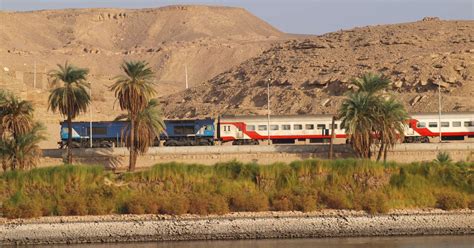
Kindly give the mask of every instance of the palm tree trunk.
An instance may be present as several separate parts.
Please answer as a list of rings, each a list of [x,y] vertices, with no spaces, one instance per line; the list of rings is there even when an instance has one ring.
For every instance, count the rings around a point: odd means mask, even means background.
[[[71,152],[72,144],[72,119],[71,114],[69,109],[68,111],[67,123],[68,125],[68,133],[67,150],[67,162],[68,164],[72,164],[72,150]]]
[[[382,154],[384,150],[385,145],[384,140],[382,137],[380,141],[381,145],[380,148],[378,152],[377,159],[376,161],[379,162],[382,156]]]
[[[385,146],[384,153],[384,164],[386,162],[387,158],[388,150],[388,146]]]
[[[134,116],[132,115],[130,119],[130,128],[130,147],[129,166],[129,171],[133,171],[135,168],[135,161],[136,163],[135,156],[135,134],[135,125]]]

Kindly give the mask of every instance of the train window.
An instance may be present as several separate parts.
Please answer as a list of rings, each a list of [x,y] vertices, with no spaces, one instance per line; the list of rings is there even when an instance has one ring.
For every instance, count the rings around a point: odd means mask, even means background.
[[[418,122],[417,125],[418,128],[425,128],[426,127],[426,123],[424,122]]]
[[[267,125],[258,125],[258,130],[261,131],[266,131],[267,129]]]
[[[459,121],[455,121],[457,122],[453,122],[452,125],[454,127],[461,127],[461,122]]]
[[[441,122],[441,127],[449,127],[449,125],[450,127],[449,122]]]
[[[213,126],[211,125],[206,125],[205,130],[210,131],[212,131],[213,130]]]
[[[326,125],[324,124],[318,124],[317,127],[318,130],[325,129],[326,129]]]
[[[306,130],[313,130],[314,128],[314,124],[306,124],[305,127]]]
[[[270,130],[279,130],[279,126],[277,125],[270,125]]]
[[[255,125],[247,125],[247,130],[250,131],[255,131]]]
[[[338,128],[338,124],[334,124],[334,129],[336,130]],[[329,129],[332,129],[332,124],[329,124]]]
[[[293,127],[294,130],[302,130],[303,128],[302,124],[294,124]]]
[[[282,130],[291,130],[291,125],[282,125]]]
[[[428,126],[431,127],[438,127],[438,123],[436,122],[429,122]]]
[[[465,121],[464,123],[464,127],[473,127],[474,125],[474,121]]]
[[[92,133],[93,137],[95,135],[107,135],[107,128],[105,127],[92,127]],[[90,127],[86,128],[86,132],[88,136],[90,133],[90,128],[88,128]]]
[[[183,135],[194,134],[194,126],[175,126],[174,129],[174,134],[177,135]],[[224,130],[225,132],[225,129]]]

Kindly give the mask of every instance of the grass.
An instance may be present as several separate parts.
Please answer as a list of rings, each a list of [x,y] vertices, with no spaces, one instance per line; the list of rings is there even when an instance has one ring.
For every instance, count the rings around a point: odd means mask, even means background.
[[[104,170],[98,166],[71,165],[36,169],[28,171],[11,171],[0,174],[0,190],[1,214],[8,218],[66,215],[134,214],[220,214],[237,211],[292,211],[312,211],[325,208],[364,210],[370,213],[384,213],[391,209],[410,208],[431,208],[454,209],[474,207],[474,163],[437,163],[433,162],[405,164],[388,163],[384,164],[370,161],[349,159],[350,160],[311,160],[299,161],[288,164],[280,163],[262,166],[252,163],[245,164],[234,161],[210,166],[174,163],[160,164],[141,172],[117,174]]]

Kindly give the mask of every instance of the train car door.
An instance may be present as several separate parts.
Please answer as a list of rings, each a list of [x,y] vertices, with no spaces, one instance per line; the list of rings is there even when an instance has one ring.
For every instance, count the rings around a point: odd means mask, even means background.
[[[239,139],[243,139],[244,137],[243,131],[238,127],[234,127],[236,128],[235,132],[236,134],[236,138]]]

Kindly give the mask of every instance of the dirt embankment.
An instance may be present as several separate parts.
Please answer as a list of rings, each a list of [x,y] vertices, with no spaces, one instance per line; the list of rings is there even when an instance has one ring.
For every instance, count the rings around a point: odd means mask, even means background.
[[[439,210],[409,211],[395,211],[386,215],[368,215],[363,212],[326,210],[322,212],[305,213],[295,212],[235,213],[222,216],[189,216],[179,217],[150,215],[146,216],[96,216],[74,217],[47,217],[31,220],[19,220],[3,221],[0,225],[0,244],[36,244],[110,242],[185,240],[251,239],[263,238],[344,237],[373,236],[413,235],[449,235],[474,234],[474,212],[470,210],[447,212]]]

